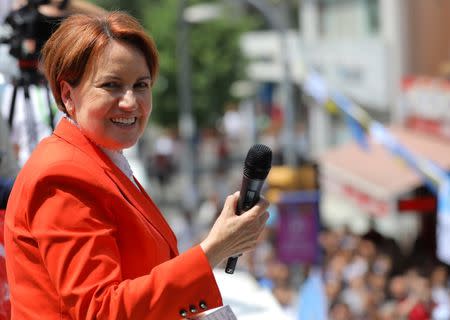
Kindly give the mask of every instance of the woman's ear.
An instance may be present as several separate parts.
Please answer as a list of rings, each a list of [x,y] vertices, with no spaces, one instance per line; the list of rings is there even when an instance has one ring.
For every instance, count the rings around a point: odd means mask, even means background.
[[[74,105],[72,97],[72,94],[73,88],[67,81],[63,80],[60,83],[61,95],[61,99],[63,103],[68,114],[72,117],[73,117],[74,113]]]

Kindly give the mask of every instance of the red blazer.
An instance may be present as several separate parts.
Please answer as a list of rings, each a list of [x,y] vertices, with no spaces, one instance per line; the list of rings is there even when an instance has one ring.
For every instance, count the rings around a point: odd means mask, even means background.
[[[182,314],[192,315],[191,310],[197,312],[222,305],[222,299],[210,266],[201,247],[197,246],[180,255],[177,249],[176,237],[158,209],[142,188],[138,189],[100,149],[86,138],[76,126],[63,119],[56,128],[54,134],[40,143],[17,177],[7,208],[5,226],[5,241],[7,272],[10,289],[13,319],[137,319],[180,319]]]

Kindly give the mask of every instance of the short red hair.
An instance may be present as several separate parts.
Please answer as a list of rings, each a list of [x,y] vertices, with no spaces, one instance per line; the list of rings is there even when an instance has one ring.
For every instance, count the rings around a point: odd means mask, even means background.
[[[60,84],[63,79],[74,86],[78,85],[84,74],[93,64],[92,58],[97,57],[111,41],[120,41],[131,45],[142,51],[147,62],[151,77],[151,84],[155,82],[159,67],[158,56],[156,46],[153,40],[146,32],[138,21],[127,13],[117,11],[100,15],[72,15],[65,19],[45,44],[41,52],[41,60],[44,73],[47,79],[59,109],[67,114],[67,112],[61,98],[61,89]]]

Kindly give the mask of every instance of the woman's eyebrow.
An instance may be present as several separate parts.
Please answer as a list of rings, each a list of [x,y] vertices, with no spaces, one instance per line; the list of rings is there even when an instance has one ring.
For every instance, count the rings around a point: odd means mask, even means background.
[[[147,80],[151,80],[151,76],[145,76],[138,78],[138,81]]]

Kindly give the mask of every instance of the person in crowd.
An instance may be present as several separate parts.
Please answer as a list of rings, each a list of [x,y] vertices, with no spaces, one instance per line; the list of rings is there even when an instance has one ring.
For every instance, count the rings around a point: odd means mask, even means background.
[[[235,215],[239,192],[228,196],[219,216],[206,237],[197,245],[179,255],[175,236],[159,210],[133,175],[122,150],[135,144],[146,127],[152,107],[151,92],[158,70],[158,58],[155,44],[136,19],[123,12],[112,12],[101,16],[73,15],[64,20],[42,49],[42,66],[58,106],[65,115],[51,136],[41,141],[16,178],[6,212],[5,229],[5,240],[7,271],[11,297],[12,317],[18,319],[179,319],[222,305],[222,299],[212,269],[227,257],[249,250],[254,246],[268,218],[267,202],[264,198],[244,215]]]
[[[6,178],[0,177],[0,210],[4,210],[6,207],[7,202],[12,188],[13,182],[13,180],[9,178]]]
[[[406,299],[405,299],[398,304],[398,308],[400,316],[405,316],[409,320],[426,320],[431,319],[431,312],[433,308],[433,303],[431,299],[431,293],[430,280],[422,274],[424,272],[412,267],[405,275],[407,283],[408,290]]]
[[[9,194],[10,194],[13,183],[13,180],[11,179],[1,178],[0,176],[0,210],[4,210],[6,207],[6,203],[8,202]]]
[[[435,304],[435,306],[432,310],[432,315],[433,319],[439,320],[448,319],[450,318],[450,300],[448,286],[448,269],[444,264],[439,264],[433,268],[431,273],[430,280],[432,300]]]
[[[336,301],[330,306],[330,310],[329,315],[330,320],[348,320],[353,318],[351,313],[350,308],[347,304],[341,301]]]
[[[11,178],[6,178],[0,177],[0,210],[4,210],[6,207],[9,196],[10,193],[13,185],[14,180]]]
[[[14,156],[14,153],[11,144],[9,140],[9,131],[6,123],[0,115],[0,210],[4,210],[6,207],[7,201],[16,175],[18,170],[17,162]]]
[[[173,135],[170,130],[166,130],[159,135],[156,139],[153,152],[153,161],[150,162],[154,171],[160,187],[162,191],[161,193],[164,194],[165,188],[169,182],[175,170],[175,159],[174,159],[176,144]]]

